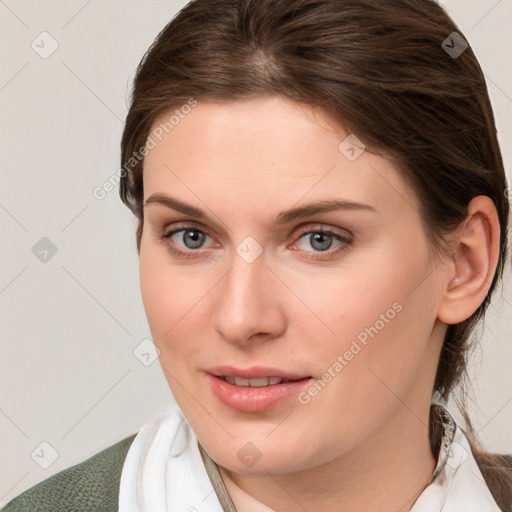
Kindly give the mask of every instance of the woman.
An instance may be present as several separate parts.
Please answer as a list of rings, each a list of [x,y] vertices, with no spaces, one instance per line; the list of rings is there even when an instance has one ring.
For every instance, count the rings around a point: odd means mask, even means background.
[[[35,510],[206,511],[370,510],[389,511],[512,511],[512,457],[486,453],[479,446],[469,417],[465,429],[456,424],[444,404],[463,379],[472,330],[483,316],[500,278],[506,258],[509,208],[505,175],[484,78],[473,52],[450,17],[432,0],[322,0],[197,0],[190,3],[159,35],[139,66],[122,141],[121,198],[140,220],[136,234],[144,305],[163,370],[178,405],[143,427],[139,433],[34,487],[11,502],[4,510]]]

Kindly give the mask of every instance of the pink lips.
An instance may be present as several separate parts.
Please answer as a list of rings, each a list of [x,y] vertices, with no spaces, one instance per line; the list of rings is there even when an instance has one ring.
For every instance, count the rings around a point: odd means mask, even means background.
[[[269,409],[295,396],[313,380],[311,376],[300,375],[269,367],[257,366],[246,369],[240,369],[230,366],[217,366],[206,370],[206,376],[213,393],[226,405],[235,410],[243,412],[261,412]],[[290,381],[260,387],[240,386],[226,382],[222,377],[226,376],[247,379],[255,379],[265,377],[278,377]]]

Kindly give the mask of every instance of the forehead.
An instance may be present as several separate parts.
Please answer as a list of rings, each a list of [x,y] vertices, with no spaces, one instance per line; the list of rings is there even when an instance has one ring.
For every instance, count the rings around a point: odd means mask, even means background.
[[[170,157],[191,162],[208,157],[212,163],[208,167],[230,161],[233,165],[238,163],[237,174],[241,167],[249,171],[254,169],[265,170],[270,166],[275,167],[281,161],[304,160],[315,168],[323,161],[329,161],[337,150],[337,140],[344,135],[343,129],[328,121],[326,116],[306,105],[298,104],[277,96],[271,96],[249,100],[217,103],[211,102],[200,102],[181,116],[172,115],[179,107],[165,113],[154,121],[151,132],[156,135],[157,145],[145,159],[148,166],[155,160]],[[307,149],[323,145],[324,150],[331,146],[327,154],[317,154]],[[167,123],[172,118],[172,127]],[[334,130],[338,130],[338,136]]]
[[[275,202],[293,204],[304,198],[311,199],[337,198],[369,203],[376,206],[398,207],[400,202],[415,201],[411,192],[389,159],[364,151],[356,160],[349,160],[339,146],[350,134],[326,114],[309,106],[274,96],[248,100],[217,103],[200,101],[193,107],[181,110],[177,106],[158,117],[153,124],[150,136],[155,144],[144,160],[144,199],[156,192],[171,192],[198,202],[197,198],[227,199],[256,207],[270,208]]]

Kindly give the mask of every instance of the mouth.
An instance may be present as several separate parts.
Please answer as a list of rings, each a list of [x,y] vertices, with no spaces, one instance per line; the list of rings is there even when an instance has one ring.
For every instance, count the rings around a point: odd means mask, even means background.
[[[231,375],[227,376],[220,376],[221,379],[230,384],[238,386],[247,387],[259,387],[272,386],[277,385],[282,383],[293,382],[293,379],[289,379],[278,377],[264,377],[254,378],[248,379]]]
[[[225,405],[232,409],[243,412],[263,412],[295,397],[313,380],[311,376],[283,371],[275,368],[259,367],[254,367],[247,369],[239,369],[232,367],[215,367],[207,370],[206,375],[213,394]]]

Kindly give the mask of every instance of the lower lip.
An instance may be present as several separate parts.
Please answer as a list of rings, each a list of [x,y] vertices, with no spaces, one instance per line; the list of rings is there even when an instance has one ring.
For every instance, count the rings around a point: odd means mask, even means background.
[[[266,386],[262,387],[238,386],[231,384],[218,377],[208,374],[207,375],[208,380],[214,394],[227,406],[235,410],[243,412],[261,412],[272,408],[299,394],[313,379],[307,378],[296,381]]]

